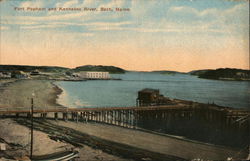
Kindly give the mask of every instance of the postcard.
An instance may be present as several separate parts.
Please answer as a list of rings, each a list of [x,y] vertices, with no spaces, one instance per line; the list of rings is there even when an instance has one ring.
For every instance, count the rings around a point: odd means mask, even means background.
[[[249,0],[81,0],[0,0],[0,138],[0,160],[38,160],[114,161],[130,161],[139,160],[143,161],[218,160],[250,160],[250,100],[249,31]]]

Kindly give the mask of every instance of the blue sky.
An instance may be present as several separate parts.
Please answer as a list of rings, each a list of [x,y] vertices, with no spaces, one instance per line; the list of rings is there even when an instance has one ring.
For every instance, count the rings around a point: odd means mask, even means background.
[[[19,1],[13,0],[3,0],[0,2],[1,8],[1,47],[0,64],[54,65],[73,67],[80,65],[89,64],[115,65],[132,70],[159,70],[164,69],[186,71],[194,69],[226,67],[248,68],[249,52],[249,1],[211,0],[116,0],[72,0],[68,1],[48,0],[26,0]],[[117,12],[104,12],[98,11],[94,12],[80,11],[48,11],[48,8],[82,8],[87,7],[100,9],[101,7],[116,8],[129,8],[131,11]],[[46,11],[26,11],[27,7],[35,7],[46,8]],[[14,7],[25,8],[25,11],[17,11]]]

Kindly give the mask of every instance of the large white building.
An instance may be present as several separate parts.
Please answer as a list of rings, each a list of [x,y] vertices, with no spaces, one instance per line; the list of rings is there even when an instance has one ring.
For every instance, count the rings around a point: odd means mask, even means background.
[[[79,72],[79,76],[82,78],[91,79],[109,79],[110,77],[109,72],[99,72],[85,71],[87,72],[83,71],[85,72]]]

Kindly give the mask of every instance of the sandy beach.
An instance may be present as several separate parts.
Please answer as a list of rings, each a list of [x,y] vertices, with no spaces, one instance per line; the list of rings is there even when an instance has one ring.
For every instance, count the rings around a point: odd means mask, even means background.
[[[17,80],[13,83],[9,83],[7,80],[3,80],[2,88],[0,90],[0,110],[13,109],[30,109],[31,105],[31,99],[33,96],[34,100],[34,108],[37,109],[49,109],[62,108],[62,106],[56,103],[56,100],[58,96],[62,91],[61,89],[56,86],[52,84],[52,81],[44,80]],[[31,95],[34,93],[34,96]],[[5,84],[8,83],[7,85]]]
[[[211,145],[207,145],[202,143],[191,142],[184,139],[179,139],[171,137],[154,134],[143,131],[133,130],[104,124],[86,123],[81,122],[77,123],[73,122],[40,120],[35,120],[34,143],[34,155],[39,155],[48,154],[72,148],[77,147],[79,151],[79,161],[97,161],[101,160],[108,161],[114,160],[115,161],[140,160],[178,160],[178,158],[183,158],[188,160],[196,158],[200,158],[220,160],[224,160],[231,156],[240,157],[245,157],[246,153],[242,152],[239,153],[239,150]],[[29,80],[7,81],[1,82],[0,103],[0,110],[19,109],[30,109],[31,94],[35,93],[34,101],[35,109],[66,108],[56,103],[56,99],[62,91],[50,81],[44,80]],[[30,129],[26,126],[30,125],[29,119],[11,119],[2,118],[0,122],[0,141],[7,144],[7,151],[3,152],[0,151],[0,157],[9,157],[11,158],[25,156],[29,156],[30,140]]]

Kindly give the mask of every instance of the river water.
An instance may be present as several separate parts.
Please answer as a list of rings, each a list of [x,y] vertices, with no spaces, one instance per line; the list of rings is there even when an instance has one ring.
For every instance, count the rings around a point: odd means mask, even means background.
[[[136,104],[137,92],[145,88],[159,89],[162,95],[172,98],[194,101],[204,103],[214,103],[223,106],[229,107],[250,109],[250,82],[244,81],[226,81],[202,79],[186,74],[167,75],[163,74],[146,72],[128,72],[125,74],[112,74],[112,78],[120,78],[123,80],[93,80],[77,82],[62,81],[56,83],[59,87],[63,89],[63,93],[59,97],[57,101],[61,104],[68,107],[76,107],[81,108],[88,107],[120,107],[135,106]]]

